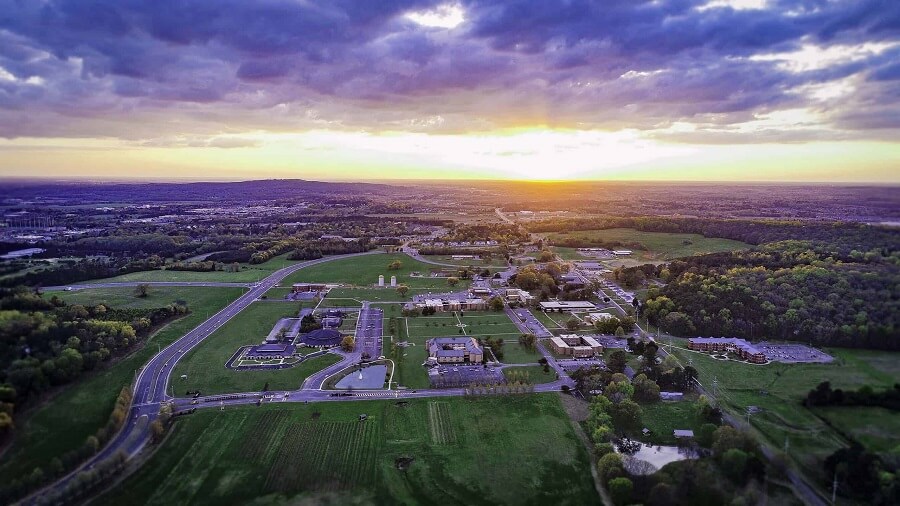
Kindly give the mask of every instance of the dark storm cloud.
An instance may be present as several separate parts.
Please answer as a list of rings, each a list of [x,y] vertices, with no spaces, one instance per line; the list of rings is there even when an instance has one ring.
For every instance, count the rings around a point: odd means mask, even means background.
[[[73,135],[79,128],[99,132],[117,122],[145,116],[182,115],[192,126],[208,121],[212,130],[228,123],[281,130],[331,124],[357,128],[463,129],[514,125],[526,122],[582,128],[652,128],[713,116],[717,122],[741,122],[778,109],[804,107],[810,100],[797,92],[804,87],[859,76],[868,83],[853,98],[814,106],[851,130],[881,129],[894,124],[877,111],[895,109],[898,100],[891,92],[900,73],[896,64],[897,48],[807,71],[790,70],[776,61],[751,59],[755,55],[791,52],[809,44],[821,46],[900,43],[900,2],[893,0],[770,0],[765,9],[711,7],[689,0],[461,1],[466,21],[452,30],[421,26],[404,17],[405,12],[430,10],[444,1],[219,0],[214,1],[64,0],[38,1],[0,0],[0,135]],[[40,120],[22,122],[16,111],[26,111]],[[852,103],[864,106],[852,114],[840,108]],[[112,128],[106,135],[129,136]],[[445,121],[422,120],[438,116]]]

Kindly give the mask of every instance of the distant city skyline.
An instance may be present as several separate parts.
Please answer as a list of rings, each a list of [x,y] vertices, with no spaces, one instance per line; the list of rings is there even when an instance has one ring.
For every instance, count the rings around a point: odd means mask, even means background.
[[[900,183],[900,1],[704,0],[527,2],[401,0],[394,2],[289,0],[190,2],[178,8],[128,0],[106,3],[55,0],[40,2],[5,2],[0,27],[0,176],[80,179],[229,180],[296,178],[322,180],[475,179]]]

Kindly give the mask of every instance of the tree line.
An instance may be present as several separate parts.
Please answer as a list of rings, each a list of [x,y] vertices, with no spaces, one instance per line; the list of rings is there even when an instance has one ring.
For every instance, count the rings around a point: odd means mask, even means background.
[[[689,336],[702,335],[801,340],[820,345],[899,350],[898,319],[900,315],[900,268],[888,262],[857,263],[837,260],[807,242],[787,241],[768,245],[749,251],[710,254],[683,259],[655,268],[658,276],[669,281],[663,288],[650,287],[642,311],[651,323],[674,335]]]
[[[55,296],[48,300],[22,289],[3,291],[0,297],[0,411],[12,416],[16,409],[50,389],[73,381],[86,372],[95,369],[113,357],[126,353],[146,337],[156,326],[190,312],[185,304],[171,304],[161,308],[143,309],[113,309],[103,305],[89,306],[65,303]]]

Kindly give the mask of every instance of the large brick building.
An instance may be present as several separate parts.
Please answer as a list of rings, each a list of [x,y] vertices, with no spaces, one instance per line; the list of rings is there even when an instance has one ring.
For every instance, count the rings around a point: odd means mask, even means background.
[[[764,353],[746,340],[738,338],[706,338],[701,337],[688,339],[688,348],[692,350],[710,352],[714,351],[735,353],[743,359],[753,363],[766,363],[767,359]]]

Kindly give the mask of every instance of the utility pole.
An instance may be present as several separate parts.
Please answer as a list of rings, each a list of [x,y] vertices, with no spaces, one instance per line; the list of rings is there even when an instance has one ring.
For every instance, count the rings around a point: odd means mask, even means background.
[[[836,492],[838,483],[837,480],[837,473],[835,470],[834,477],[832,491],[832,504],[835,504],[836,500]]]

